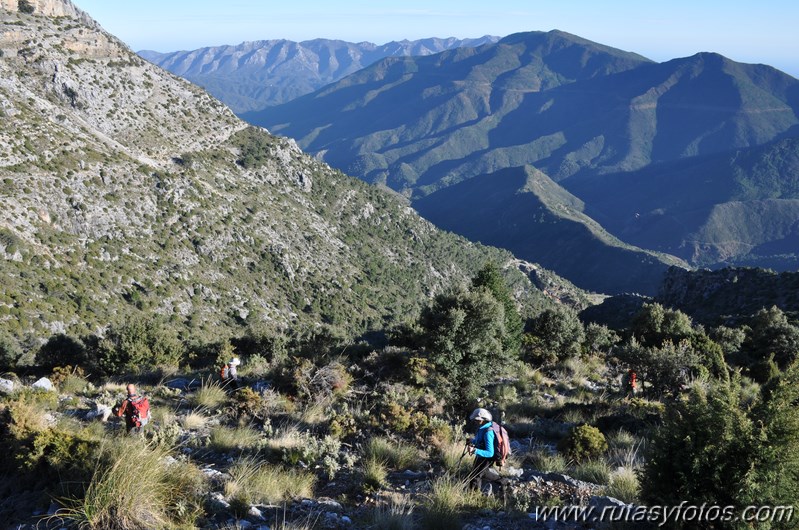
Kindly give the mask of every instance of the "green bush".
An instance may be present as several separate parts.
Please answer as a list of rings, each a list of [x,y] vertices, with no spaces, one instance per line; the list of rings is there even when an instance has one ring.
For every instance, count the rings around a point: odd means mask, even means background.
[[[19,361],[23,354],[18,342],[10,336],[4,333],[0,332],[0,371],[12,370],[16,368]]]
[[[86,349],[81,341],[77,339],[64,334],[58,334],[51,337],[38,351],[35,356],[36,364],[46,368],[53,368],[57,366],[79,366],[85,368],[87,364],[88,360]]]
[[[588,460],[599,458],[608,448],[607,440],[600,430],[595,427],[587,425],[581,425],[574,428],[558,445],[558,449],[568,457],[577,462],[582,462]]]
[[[688,498],[697,503],[743,506],[752,505],[786,506],[799,504],[799,409],[795,406],[799,399],[799,365],[794,364],[764,387],[761,398],[753,404],[746,390],[748,384],[737,375],[729,381],[719,381],[704,385],[694,385],[685,401],[677,402],[670,408],[663,424],[656,432],[648,446],[646,463],[641,483],[643,500],[648,503],[671,504]],[[784,523],[759,524],[758,528],[789,528]]]
[[[33,14],[35,10],[35,6],[28,0],[18,0],[18,8],[20,12],[28,14]]]
[[[174,330],[163,325],[159,320],[152,318],[136,317],[131,319],[120,325],[112,326],[104,339],[99,342],[96,353],[97,361],[101,369],[108,374],[114,374],[126,370],[137,372],[162,366],[177,366],[183,359],[185,352],[184,347]]]

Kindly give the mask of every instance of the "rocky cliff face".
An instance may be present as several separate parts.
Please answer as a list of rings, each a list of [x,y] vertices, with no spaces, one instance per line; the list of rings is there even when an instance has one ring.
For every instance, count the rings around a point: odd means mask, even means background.
[[[80,19],[85,22],[89,22],[91,18],[79,9],[69,0],[0,0],[0,8],[10,12],[19,12],[54,17],[71,17]]]
[[[515,268],[509,254],[479,246],[438,231],[397,198],[340,173],[302,153],[292,141],[271,136],[263,129],[250,128],[206,92],[141,59],[81,14],[60,16],[20,13],[16,9],[0,11],[0,243],[0,335],[8,334],[30,345],[54,332],[88,332],[139,313],[157,315],[193,332],[219,333],[240,326],[323,322],[354,330],[387,320],[408,318],[437,291],[470,276],[488,260]],[[525,289],[542,304],[549,300],[527,282]]]

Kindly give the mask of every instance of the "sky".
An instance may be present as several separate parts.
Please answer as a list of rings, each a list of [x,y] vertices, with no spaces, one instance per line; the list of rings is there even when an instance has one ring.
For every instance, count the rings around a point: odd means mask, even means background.
[[[488,35],[505,36],[516,32],[562,30],[599,43],[640,54],[660,62],[701,52],[716,52],[738,62],[769,64],[799,79],[799,3],[794,0],[564,0],[402,0],[226,0],[72,0],[76,4],[135,51],[145,49],[166,52],[258,40],[284,39],[299,41],[321,38],[381,44],[394,40],[445,37],[467,38]]]

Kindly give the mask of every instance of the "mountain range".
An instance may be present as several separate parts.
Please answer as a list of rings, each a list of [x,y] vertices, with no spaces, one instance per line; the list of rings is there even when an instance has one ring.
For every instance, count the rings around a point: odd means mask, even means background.
[[[141,59],[66,0],[51,1],[26,14],[4,3],[0,16],[0,190],[3,206],[0,216],[0,340],[10,335],[27,349],[52,333],[91,333],[141,315],[155,315],[192,336],[220,337],[244,326],[331,326],[351,333],[413,318],[434,294],[464,283],[488,261],[503,268],[518,300],[527,308],[550,306],[558,292],[578,307],[587,300],[580,290],[537,265],[521,262],[506,251],[482,246],[439,230],[412,210],[402,198],[339,172],[303,153],[291,139],[275,137],[242,121],[207,92]]]
[[[409,41],[394,41],[381,45],[366,42],[354,43],[338,40],[320,39],[298,42],[283,39],[246,42],[236,45],[209,47],[188,51],[161,53],[143,49],[137,53],[147,60],[206,89],[237,113],[262,110],[267,107],[282,103],[311,92],[357,71],[383,58],[393,56],[424,56],[454,48],[475,46],[498,41],[499,37],[486,36],[474,39],[432,38]]]
[[[655,294],[664,268],[669,265],[720,267],[732,264],[753,264],[790,269],[799,266],[795,244],[799,214],[790,190],[798,172],[795,137],[799,135],[799,81],[769,66],[738,63],[711,52],[659,63],[558,31],[515,34],[483,46],[451,50],[427,57],[387,58],[318,91],[263,111],[242,114],[246,120],[297,140],[299,145],[328,163],[372,183],[384,184],[411,198],[414,205],[441,226],[489,244],[511,249],[521,258],[551,266],[583,288],[612,293],[631,291]],[[470,188],[474,203],[491,193],[502,193],[519,201],[532,198],[519,177],[520,188],[510,190],[503,171],[514,167],[529,175],[528,165],[547,176],[554,203],[567,193],[582,202],[580,220],[571,215],[557,227],[528,220],[536,202],[510,209],[506,199],[471,209],[463,191],[446,190],[467,180],[478,179]],[[602,238],[603,253],[589,255],[600,262],[585,267],[586,257],[574,249],[597,247],[597,225],[616,239]],[[618,264],[629,260],[629,252],[636,253],[635,268],[619,275]],[[490,230],[485,224],[487,219],[514,228]],[[574,221],[584,226],[575,232]]]

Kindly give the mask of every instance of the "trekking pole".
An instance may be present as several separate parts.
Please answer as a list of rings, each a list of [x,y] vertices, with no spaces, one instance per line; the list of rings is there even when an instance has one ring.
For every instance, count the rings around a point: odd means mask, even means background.
[[[469,441],[465,442],[463,450],[461,455],[458,461],[456,467],[455,472],[456,476],[459,473],[462,461],[468,452],[469,445]]]

